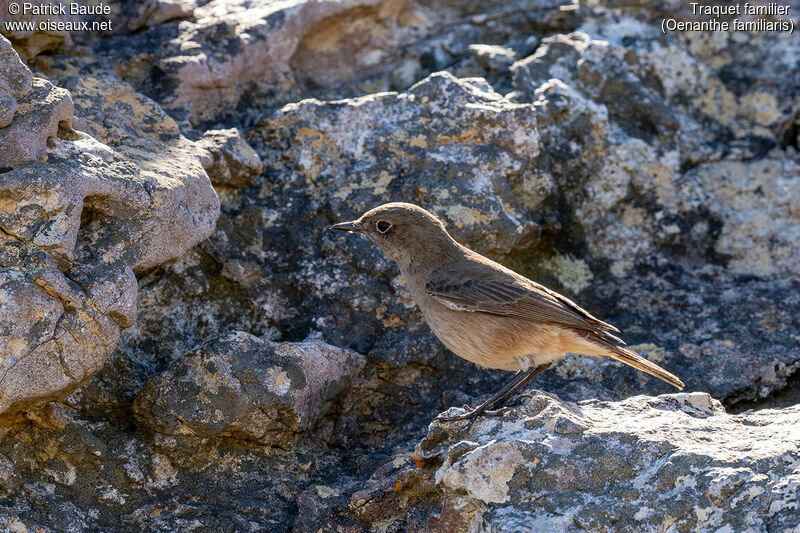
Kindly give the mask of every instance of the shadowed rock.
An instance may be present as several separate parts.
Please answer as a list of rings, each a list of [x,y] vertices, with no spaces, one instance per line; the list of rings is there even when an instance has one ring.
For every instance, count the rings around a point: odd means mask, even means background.
[[[169,370],[147,382],[133,405],[138,422],[164,435],[191,436],[202,438],[231,437],[252,440],[268,445],[288,448],[300,437],[299,432],[309,430],[326,409],[333,398],[347,388],[351,378],[366,364],[362,356],[315,341],[299,343],[274,343],[240,332],[211,341],[172,364]]]

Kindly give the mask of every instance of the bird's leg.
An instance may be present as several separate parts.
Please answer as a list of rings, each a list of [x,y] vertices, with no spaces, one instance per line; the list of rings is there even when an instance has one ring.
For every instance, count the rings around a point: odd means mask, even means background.
[[[551,363],[540,365],[528,371],[524,374],[524,378],[520,380],[517,384],[504,393],[502,391],[496,395],[494,395],[499,397],[495,401],[501,405],[513,397],[516,393],[522,389],[534,378],[550,367]]]
[[[518,382],[525,378],[526,374],[521,370],[515,374],[513,379],[507,384],[496,394],[491,398],[484,402],[474,409],[469,410],[469,406],[465,405],[465,409],[469,412],[465,415],[461,415],[454,417],[445,417],[441,416],[436,418],[447,420],[460,420],[470,418],[470,414],[475,413],[474,417],[482,413],[492,405],[497,398],[503,395],[513,388]]]
[[[512,380],[499,391],[490,398],[475,408],[462,415],[451,417],[442,417],[442,419],[449,421],[453,421],[469,419],[473,420],[477,417],[483,414],[493,415],[502,414],[502,410],[490,411],[489,408],[498,403],[502,404],[509,399],[540,373],[549,368],[550,364],[536,366],[525,372],[519,370]]]

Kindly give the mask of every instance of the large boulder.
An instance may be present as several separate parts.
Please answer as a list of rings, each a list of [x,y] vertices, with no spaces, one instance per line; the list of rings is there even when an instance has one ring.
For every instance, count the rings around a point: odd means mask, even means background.
[[[384,49],[397,46],[424,21],[410,15],[410,2],[390,0],[359,0],[311,2],[301,0],[279,3],[264,1],[215,1],[203,3],[193,10],[193,20],[162,25],[136,35],[109,39],[105,54],[118,64],[124,77],[146,93],[156,97],[174,115],[195,125],[232,116],[236,110],[256,101],[267,105],[286,102],[297,96],[304,85],[326,84],[350,78],[357,72],[363,75],[383,68]],[[360,31],[365,27],[372,27],[370,32]]]
[[[332,399],[347,388],[351,379],[366,364],[362,356],[315,341],[299,343],[272,343],[239,331],[211,341],[172,364],[168,370],[147,382],[134,403],[134,412],[141,423],[164,435],[197,437],[203,439],[230,437],[251,440],[268,445],[289,448],[298,440],[300,431],[308,431],[329,406]]]
[[[3,269],[0,319],[4,333],[0,342],[0,414],[8,414],[62,397],[84,383],[100,369],[115,346],[121,330],[135,323],[138,285],[134,275],[179,255],[212,232],[220,205],[192,145],[169,119],[157,122],[158,106],[119,83],[113,96],[107,84],[95,94],[91,104],[102,108],[103,117],[119,112],[128,123],[114,132],[100,116],[98,122],[73,120],[73,102],[68,91],[35,77],[11,123],[0,130],[0,141],[3,145],[0,180],[0,242]],[[93,132],[96,137],[72,129],[73,123]],[[16,79],[24,80],[24,71]]]
[[[423,527],[435,532],[500,531],[601,531],[617,529],[656,532],[673,528],[678,531],[725,530],[790,530],[797,525],[795,492],[800,478],[798,448],[800,444],[797,407],[730,416],[711,396],[701,393],[633,397],[619,402],[588,401],[572,403],[536,390],[511,412],[499,418],[483,418],[466,429],[467,422],[434,421],[412,455],[398,456],[352,496],[348,507],[368,526],[390,522],[408,529]],[[454,408],[442,416],[461,413]]]
[[[12,47],[9,41],[0,35],[0,128],[4,128],[10,125],[19,106],[17,101],[30,91],[32,82],[32,73],[24,64]]]

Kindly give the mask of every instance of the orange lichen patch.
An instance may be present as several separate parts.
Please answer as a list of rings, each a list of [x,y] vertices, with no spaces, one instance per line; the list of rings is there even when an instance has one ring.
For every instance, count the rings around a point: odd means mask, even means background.
[[[464,142],[473,142],[478,136],[477,130],[469,130],[460,134],[451,136],[437,136],[436,138],[437,144],[444,145],[459,143]]]
[[[411,457],[415,464],[418,469],[421,469],[423,466],[423,462],[421,457],[415,455],[411,455]]]
[[[414,147],[423,148],[427,148],[428,144],[424,136],[420,135],[414,136],[416,137],[411,138],[409,144]]]

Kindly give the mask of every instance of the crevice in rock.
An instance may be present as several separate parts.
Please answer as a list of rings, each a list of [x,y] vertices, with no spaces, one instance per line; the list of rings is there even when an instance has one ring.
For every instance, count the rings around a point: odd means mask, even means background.
[[[800,104],[798,104],[798,108],[787,118],[779,125],[777,134],[781,148],[785,149],[790,146],[794,147],[795,149],[800,150]]]
[[[800,404],[800,359],[794,363],[795,370],[787,376],[785,386],[774,391],[765,397],[756,399],[752,399],[753,394],[752,389],[748,389],[749,394],[738,394],[730,396],[731,400],[727,399],[723,400],[723,404],[728,412],[737,414],[752,410],[771,409],[777,409],[789,407],[793,405]]]

